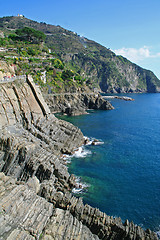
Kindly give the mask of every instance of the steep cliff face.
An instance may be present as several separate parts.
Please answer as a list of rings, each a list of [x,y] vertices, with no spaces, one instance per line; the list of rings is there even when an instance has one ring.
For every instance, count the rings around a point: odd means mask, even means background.
[[[118,218],[110,217],[96,209],[88,205],[84,205],[82,199],[75,198],[69,191],[76,185],[74,176],[69,174],[64,158],[61,157],[63,153],[70,153],[84,142],[83,135],[79,129],[71,124],[60,120],[50,113],[50,110],[45,102],[39,89],[34,83],[30,76],[27,80],[0,84],[0,173],[0,192],[0,238],[4,240],[9,239],[54,239],[131,239],[157,239],[156,235],[149,230],[145,231],[139,227],[127,221],[124,223]]]
[[[116,81],[111,81],[107,90],[107,91],[120,92],[160,92],[160,82],[154,74],[150,71],[142,68],[137,65],[132,63],[126,59],[119,56],[115,57],[117,58],[113,58],[116,68],[121,75],[121,78]]]
[[[6,173],[6,174],[15,176],[17,179],[26,180],[33,175],[37,175],[41,178],[49,178],[57,170],[57,176],[62,175],[68,180],[69,176],[67,169],[64,165],[60,163],[57,157],[58,156],[63,153],[71,153],[75,148],[83,143],[83,136],[80,130],[72,125],[63,121],[57,119],[51,114],[49,109],[43,98],[39,88],[34,83],[30,77],[26,81],[17,83],[3,84],[0,85],[1,92],[0,126],[1,150],[3,151],[1,161],[0,170]],[[54,162],[55,167],[53,167],[51,162]],[[43,172],[43,177],[39,175]],[[46,172],[47,176],[44,176]],[[58,173],[62,171],[63,173]]]
[[[65,63],[70,65],[68,66],[78,66],[80,74],[87,79],[87,85],[93,88],[96,87],[101,91],[109,93],[116,93],[139,92],[160,92],[160,82],[156,76],[150,71],[142,68],[137,65],[132,63],[126,59],[121,56],[117,56],[109,50],[104,48],[98,54],[97,52],[90,54],[85,52],[76,54],[70,54],[70,58],[68,55],[63,55]]]

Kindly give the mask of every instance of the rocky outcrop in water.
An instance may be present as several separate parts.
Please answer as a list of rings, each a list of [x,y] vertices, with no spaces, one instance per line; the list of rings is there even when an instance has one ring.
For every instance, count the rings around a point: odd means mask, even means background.
[[[88,205],[84,205],[82,199],[75,198],[71,193],[71,189],[76,185],[74,176],[69,174],[64,160],[61,156],[65,153],[70,154],[79,146],[82,145],[85,140],[80,130],[71,124],[58,119],[53,115],[45,102],[39,89],[33,82],[30,76],[26,80],[9,83],[0,84],[0,172],[0,191],[0,239],[43,239],[47,240],[56,239],[144,239],[157,239],[156,235],[149,230],[145,231],[132,223],[126,222],[122,223],[121,219],[110,217],[96,209]]]
[[[115,108],[109,102],[102,98],[100,94],[97,94],[92,92],[88,93],[79,91],[81,92],[72,93],[54,94],[49,94],[44,96],[45,99],[52,112],[60,112],[64,114],[75,116],[76,115],[86,114],[87,112],[85,111],[89,109],[104,110],[110,110]]]
[[[119,99],[127,101],[134,101],[134,99],[130,97],[124,96],[103,96],[104,99]]]

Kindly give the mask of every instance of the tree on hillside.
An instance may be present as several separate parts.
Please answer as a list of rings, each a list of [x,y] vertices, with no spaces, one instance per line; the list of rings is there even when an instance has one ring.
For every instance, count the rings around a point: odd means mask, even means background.
[[[39,43],[45,40],[46,36],[43,32],[36,30],[32,28],[26,27],[25,27],[21,29],[17,29],[15,33],[17,34],[20,40],[23,40],[34,43]]]
[[[74,73],[72,70],[65,70],[63,71],[61,76],[63,80],[69,80],[73,79]]]

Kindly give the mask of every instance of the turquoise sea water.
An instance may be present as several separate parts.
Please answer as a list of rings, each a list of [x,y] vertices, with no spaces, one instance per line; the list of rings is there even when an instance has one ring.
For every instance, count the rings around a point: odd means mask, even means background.
[[[104,145],[89,146],[84,147],[91,152],[84,158],[72,158],[71,164],[69,164],[69,171],[74,174],[81,177],[82,181],[89,184],[87,191],[82,194],[84,201],[93,206],[98,208],[102,211],[109,215],[116,216],[120,216],[123,220],[128,219],[136,224],[140,225],[145,228],[150,228],[155,231],[158,231],[160,227],[160,94],[129,94],[126,96],[130,96],[136,100],[131,102],[116,99],[111,101],[115,109],[110,111],[90,111],[91,114],[74,117],[62,117],[80,128],[85,136],[96,138],[104,142]]]

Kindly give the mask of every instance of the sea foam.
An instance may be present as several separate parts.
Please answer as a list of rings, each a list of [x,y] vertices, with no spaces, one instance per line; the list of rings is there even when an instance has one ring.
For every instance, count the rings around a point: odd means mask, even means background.
[[[73,157],[80,158],[84,158],[88,155],[91,154],[91,151],[90,151],[83,146],[81,147],[80,147],[77,149],[75,151],[73,155]]]
[[[82,182],[80,177],[76,177],[75,181],[76,183],[76,184],[75,188],[72,189],[72,193],[79,194],[86,192],[88,187],[91,186],[89,184]]]

